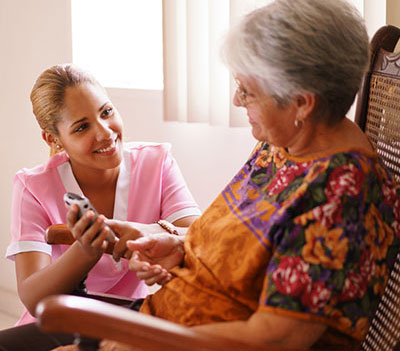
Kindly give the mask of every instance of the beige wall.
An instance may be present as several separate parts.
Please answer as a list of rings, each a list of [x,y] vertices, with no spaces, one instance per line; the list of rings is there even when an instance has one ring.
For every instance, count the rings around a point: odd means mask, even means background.
[[[9,240],[10,212],[10,204],[13,174],[21,167],[30,167],[47,159],[47,151],[40,139],[40,133],[35,121],[32,116],[29,100],[29,92],[34,79],[43,68],[56,62],[71,60],[71,48],[70,22],[66,14],[69,10],[69,0],[52,0],[0,0],[0,44],[2,48],[0,71],[0,100],[1,132],[0,143],[2,170],[0,174],[1,184],[0,217],[1,234],[0,249],[0,287],[15,291],[14,265],[3,257]]]
[[[0,42],[2,49],[0,72],[1,82],[0,88],[1,144],[1,155],[2,171],[0,175],[1,183],[0,218],[1,233],[0,250],[0,291],[6,289],[12,293],[6,296],[14,296],[16,290],[13,263],[3,258],[9,241],[10,213],[10,206],[13,174],[22,167],[31,167],[48,159],[48,150],[40,135],[40,131],[32,114],[29,99],[29,93],[35,79],[42,70],[53,64],[71,61],[71,44],[69,6],[69,0],[0,0]],[[162,92],[140,92],[133,96],[127,90],[109,89],[111,98],[123,116],[125,124],[125,134],[129,140],[168,141],[172,143],[173,151],[192,192],[203,210],[247,157],[255,143],[248,128],[233,129],[203,125],[183,124],[172,122],[166,123],[162,122]],[[0,309],[12,306],[5,300],[3,305],[0,301]]]

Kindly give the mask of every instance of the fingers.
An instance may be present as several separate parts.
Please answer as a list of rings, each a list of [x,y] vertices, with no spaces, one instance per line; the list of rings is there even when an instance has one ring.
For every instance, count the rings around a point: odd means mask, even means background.
[[[148,285],[150,286],[156,283],[161,285],[164,284],[171,279],[171,274],[165,269],[159,265],[152,265],[148,262],[141,259],[140,255],[137,251],[132,253],[132,256],[129,263],[129,269],[136,271],[137,277],[142,280]]]
[[[127,242],[128,238],[125,237],[127,236],[122,236],[116,244],[115,244],[113,252],[113,256],[114,260],[119,261],[120,258],[123,257],[128,258],[128,260],[131,256],[131,252],[127,247]]]
[[[126,222],[118,220],[112,219],[106,219],[106,224],[111,227],[111,228],[118,237],[119,237],[123,236],[126,231],[129,230],[129,227]]]
[[[142,280],[148,285],[150,286],[156,283],[160,284],[169,280],[171,276],[168,272],[160,266],[159,265],[155,265],[149,266],[151,265],[147,266],[144,266],[143,269],[136,272],[138,278]]]
[[[128,250],[126,250],[124,254],[124,258],[129,260],[130,259],[132,255],[132,251]]]
[[[67,217],[66,215],[67,225],[68,227],[71,231],[74,226],[75,222],[76,223],[79,210],[79,207],[75,204],[73,204],[70,206],[65,205],[68,207]]]
[[[142,237],[135,240],[128,240],[126,243],[126,247],[131,251],[142,251],[151,249],[154,245],[156,241],[153,238],[149,237]]]
[[[157,282],[157,284],[162,285],[166,284],[168,282],[172,279],[172,275],[169,273],[168,273],[166,278],[161,280]]]
[[[151,265],[150,264],[150,263],[146,261],[139,258],[139,253],[136,251],[132,253],[132,256],[129,262],[129,269],[138,272],[144,272],[149,270]]]
[[[102,215],[96,217],[93,211],[87,211],[75,224],[72,228],[72,233],[76,240],[78,240],[84,246],[89,246],[104,251],[103,248],[107,246],[107,243],[104,243],[106,239],[110,233],[110,228],[104,224],[105,217]]]
[[[143,279],[146,284],[146,285],[150,286],[156,284],[162,285],[166,283],[165,282],[169,281],[171,276],[165,269],[158,274],[156,274],[147,278]],[[157,269],[154,270],[157,271]]]

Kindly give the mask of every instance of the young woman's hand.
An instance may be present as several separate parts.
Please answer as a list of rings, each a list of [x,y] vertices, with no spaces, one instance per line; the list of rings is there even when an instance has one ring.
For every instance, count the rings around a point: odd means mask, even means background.
[[[92,257],[100,258],[107,247],[108,243],[106,240],[110,230],[105,223],[105,217],[101,214],[95,219],[95,215],[93,211],[87,211],[77,222],[78,206],[73,204],[69,209],[67,215],[67,225],[74,237],[81,245],[82,250],[88,255]]]
[[[135,240],[142,237],[145,237],[151,234],[160,233],[166,233],[157,223],[147,224],[140,223],[136,222],[130,222],[111,219],[107,219],[106,222],[112,229],[119,238],[119,242],[115,244],[113,252],[113,258],[117,261],[123,257],[128,259],[132,256],[132,251],[128,250],[126,244],[128,240]]]
[[[132,253],[129,265],[130,269],[136,271],[138,278],[144,280],[147,285],[152,285],[156,283],[162,285],[169,281],[172,277],[168,270],[182,263],[184,256],[184,250],[183,245],[184,241],[184,237],[161,232],[160,234],[153,234],[134,240],[127,241],[127,247]]]

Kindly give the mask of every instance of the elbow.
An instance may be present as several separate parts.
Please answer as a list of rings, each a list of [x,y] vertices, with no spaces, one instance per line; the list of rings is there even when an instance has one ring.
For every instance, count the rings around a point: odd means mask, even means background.
[[[29,289],[27,289],[23,287],[19,287],[18,290],[18,295],[21,301],[29,313],[33,316],[35,316],[35,313],[36,307],[39,302],[40,301],[33,296],[32,297],[32,293],[29,293]]]

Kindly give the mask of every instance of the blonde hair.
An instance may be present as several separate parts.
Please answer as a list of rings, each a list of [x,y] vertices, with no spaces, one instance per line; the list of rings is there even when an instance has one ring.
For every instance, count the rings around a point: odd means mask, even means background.
[[[59,64],[46,69],[37,79],[32,89],[30,96],[33,112],[41,129],[54,135],[58,135],[57,125],[62,120],[62,111],[64,107],[65,93],[67,89],[83,83],[90,83],[102,87],[90,73],[86,72],[71,64]],[[51,155],[56,153],[61,150],[55,149],[51,149]]]

